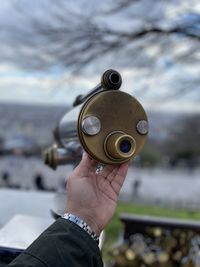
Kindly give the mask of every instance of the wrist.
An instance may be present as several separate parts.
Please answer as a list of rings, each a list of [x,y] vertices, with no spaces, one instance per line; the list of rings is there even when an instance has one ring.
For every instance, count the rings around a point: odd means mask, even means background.
[[[77,216],[73,214],[69,213],[65,213],[63,216],[63,218],[72,222],[79,226],[81,228],[90,235],[92,239],[98,243],[99,243],[99,236],[96,235],[96,234],[87,223]]]

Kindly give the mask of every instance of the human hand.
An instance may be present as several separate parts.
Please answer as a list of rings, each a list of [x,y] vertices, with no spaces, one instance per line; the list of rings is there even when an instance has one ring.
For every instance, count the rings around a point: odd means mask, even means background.
[[[128,164],[126,163],[119,165],[106,165],[100,173],[96,174],[96,168],[97,162],[90,158],[85,152],[80,163],[74,170],[69,177],[67,181],[67,205],[66,212],[71,213],[77,216],[86,222],[97,235],[99,236],[101,232],[105,227],[111,219],[115,211],[117,204],[117,199],[121,188],[125,179],[128,169]]]

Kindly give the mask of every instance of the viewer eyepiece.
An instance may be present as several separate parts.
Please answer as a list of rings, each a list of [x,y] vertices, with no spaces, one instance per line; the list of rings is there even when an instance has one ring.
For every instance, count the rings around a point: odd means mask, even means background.
[[[122,140],[120,144],[120,149],[122,153],[128,153],[131,149],[132,146],[129,140]]]
[[[108,90],[118,90],[121,86],[122,83],[122,79],[120,73],[115,70],[110,69],[106,71],[105,70],[104,74],[103,74],[101,79],[101,83],[104,88]]]
[[[120,81],[120,77],[118,73],[114,72],[110,74],[109,79],[112,84],[118,84]]]

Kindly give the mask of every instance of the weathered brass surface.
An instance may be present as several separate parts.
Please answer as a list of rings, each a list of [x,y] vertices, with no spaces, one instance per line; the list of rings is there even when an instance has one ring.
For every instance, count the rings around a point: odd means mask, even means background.
[[[45,164],[49,165],[51,168],[55,170],[58,164],[58,146],[55,144],[50,147],[46,149],[46,150],[43,154]]]
[[[127,161],[141,150],[146,140],[147,135],[138,134],[137,127],[137,123],[141,120],[147,120],[146,114],[141,104],[133,97],[125,92],[111,90],[113,91],[106,91],[98,93],[87,100],[80,112],[78,120],[78,134],[81,144],[88,154],[99,162],[106,164],[119,164]],[[81,127],[83,119],[89,116],[95,116],[101,121],[101,131],[97,134],[93,136],[89,136],[83,132]],[[119,148],[120,140],[128,140],[131,144],[131,149],[126,153],[122,153]],[[113,144],[113,148],[111,148],[111,144]]]

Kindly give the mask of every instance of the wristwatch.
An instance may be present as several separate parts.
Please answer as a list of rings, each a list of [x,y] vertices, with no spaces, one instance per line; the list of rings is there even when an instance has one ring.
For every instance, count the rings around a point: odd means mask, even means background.
[[[66,213],[61,217],[63,218],[73,222],[79,226],[81,228],[87,232],[93,239],[94,240],[98,243],[99,243],[99,237],[98,237],[87,223],[78,217],[70,213]]]

